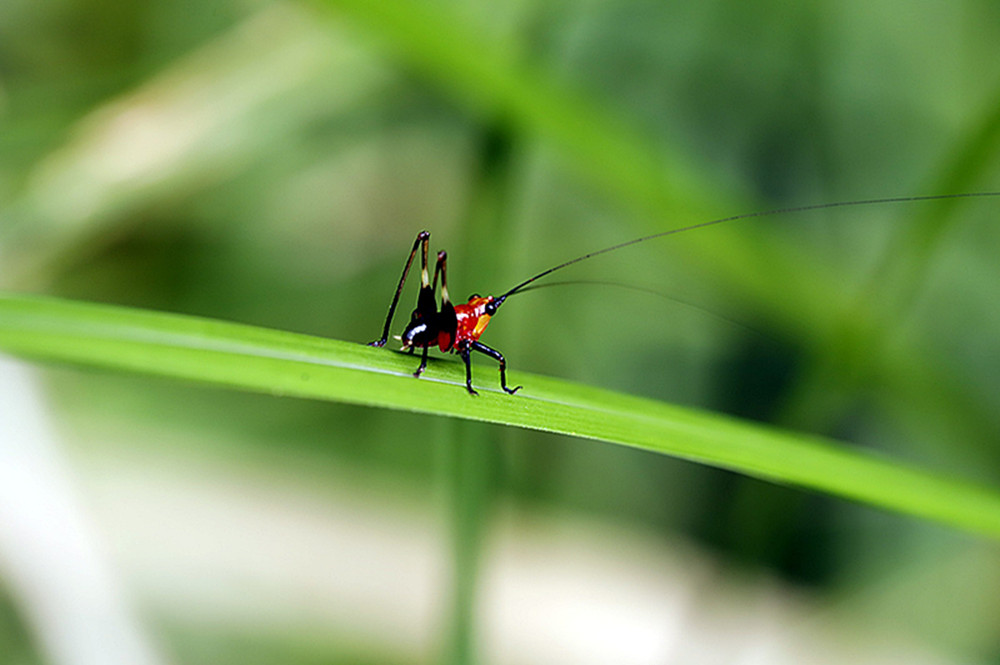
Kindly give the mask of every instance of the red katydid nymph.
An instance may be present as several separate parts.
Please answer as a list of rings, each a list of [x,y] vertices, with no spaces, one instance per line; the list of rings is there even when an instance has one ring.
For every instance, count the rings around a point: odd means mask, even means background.
[[[399,298],[415,256],[421,251],[421,284],[416,308],[412,312],[410,321],[399,338],[405,351],[422,350],[422,358],[413,376],[419,377],[426,368],[430,348],[436,346],[443,352],[459,353],[466,367],[466,388],[471,395],[477,394],[472,384],[471,352],[475,351],[490,356],[498,362],[501,388],[510,395],[516,393],[522,386],[508,387],[506,379],[506,361],[502,353],[479,341],[494,314],[509,297],[523,291],[536,281],[564,268],[597,256],[651,240],[724,223],[752,218],[844,207],[907,203],[948,199],[1000,196],[1000,192],[967,193],[857,200],[800,206],[734,215],[655,233],[590,252],[541,271],[498,296],[472,296],[467,303],[455,305],[451,302],[448,292],[446,274],[447,254],[443,251],[438,253],[433,275],[429,273],[428,257],[430,233],[422,230],[417,236],[391,303],[381,337],[369,344],[380,348],[386,344]],[[441,287],[441,303],[439,308],[435,297],[439,280]]]

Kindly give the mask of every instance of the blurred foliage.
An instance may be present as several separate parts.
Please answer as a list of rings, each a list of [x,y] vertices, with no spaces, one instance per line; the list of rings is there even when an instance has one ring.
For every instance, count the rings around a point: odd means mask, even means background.
[[[476,0],[284,3],[59,1],[40,4],[16,0],[0,4],[0,287],[194,314],[363,342],[377,335],[403,259],[417,230],[429,228],[435,248],[448,248],[452,294],[497,292],[554,263],[631,237],[749,210],[857,198],[997,189],[1000,104],[1000,8],[985,0],[917,4],[888,0],[829,3],[491,2]],[[649,244],[579,265],[567,278],[607,280],[655,289],[742,323],[750,329],[634,291],[579,285],[540,290],[511,300],[484,338],[519,368],[824,434],[995,485],[1000,479],[1000,376],[996,200],[842,210],[745,221]],[[170,430],[220,458],[280,460],[285,455],[376,469],[433,491],[464,473],[477,477],[472,512],[488,522],[490,496],[503,495],[531,507],[584,511],[660,533],[685,533],[749,568],[768,569],[833,595],[863,596],[869,583],[904,568],[917,589],[943,552],[961,552],[967,541],[927,525],[647,453],[484,425],[441,425],[429,417],[242,395],[130,377],[56,373],[52,387],[73,426],[93,432]],[[929,621],[934,604],[904,608],[937,644],[982,659],[1000,659],[994,615],[972,600],[951,608],[958,632]],[[483,450],[480,470],[470,473],[454,449],[459,445]],[[199,635],[187,626],[177,652],[194,651]],[[474,551],[481,533],[468,526],[459,547]],[[861,612],[901,606],[883,598],[859,606]],[[494,369],[483,361],[478,381],[492,380]]]

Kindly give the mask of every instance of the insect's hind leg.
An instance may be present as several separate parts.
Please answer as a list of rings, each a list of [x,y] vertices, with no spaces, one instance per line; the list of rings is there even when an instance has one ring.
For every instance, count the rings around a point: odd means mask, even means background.
[[[514,394],[524,386],[519,386],[512,388],[508,387],[506,381],[506,362],[504,357],[500,352],[477,341],[473,341],[470,348],[490,356],[499,362],[500,381],[502,389],[509,394]],[[469,360],[466,358],[462,358],[466,360],[468,379],[469,377],[468,386],[471,391],[471,369]]]
[[[442,351],[451,350],[456,341],[458,321],[454,305],[451,303],[447,287],[446,272],[447,252],[440,251],[437,257],[432,290],[436,289],[439,276],[441,281],[441,303],[440,310],[437,314],[438,344]]]
[[[423,243],[423,252],[424,282],[426,282],[426,264],[430,233],[426,231],[421,231],[417,236],[410,254],[404,266],[400,280],[391,303],[384,326],[381,338],[369,343],[370,346],[382,347],[386,344],[395,310],[398,304],[401,292],[414,258],[418,249]]]

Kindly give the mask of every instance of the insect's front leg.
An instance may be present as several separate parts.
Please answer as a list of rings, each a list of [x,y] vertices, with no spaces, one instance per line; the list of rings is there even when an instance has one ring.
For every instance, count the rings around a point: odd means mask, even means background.
[[[509,394],[514,394],[524,386],[519,386],[512,388],[508,387],[506,381],[506,362],[504,357],[500,352],[477,341],[473,341],[470,348],[490,356],[499,362],[500,381],[502,389]],[[470,364],[467,359],[467,366]]]

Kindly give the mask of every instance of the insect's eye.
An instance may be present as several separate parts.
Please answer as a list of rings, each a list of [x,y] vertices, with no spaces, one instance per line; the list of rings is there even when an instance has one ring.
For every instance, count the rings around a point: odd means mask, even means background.
[[[485,309],[486,314],[492,316],[495,312],[497,308],[495,302],[491,301],[486,304]]]

